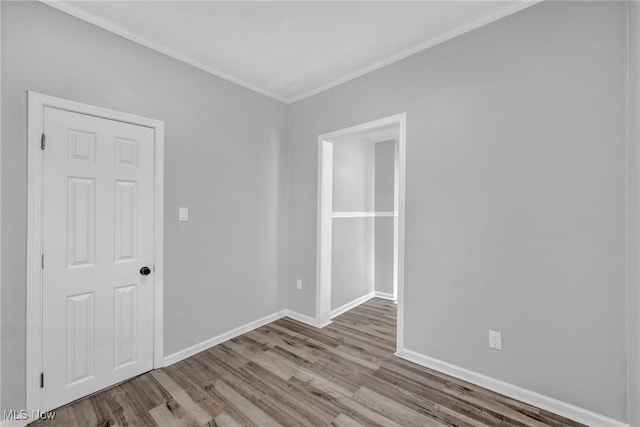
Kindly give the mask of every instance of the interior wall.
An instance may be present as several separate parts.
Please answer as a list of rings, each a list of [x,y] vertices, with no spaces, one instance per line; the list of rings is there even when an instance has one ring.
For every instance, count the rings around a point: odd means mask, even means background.
[[[544,2],[300,102],[289,105],[289,187],[288,278],[301,277],[309,286],[296,293],[294,279],[287,283],[288,309],[314,316],[316,266],[317,138],[320,134],[407,111],[407,142],[404,345],[411,350],[619,420],[627,421],[626,148],[626,4],[622,2]],[[505,349],[501,352],[488,348],[488,329],[502,331]]]
[[[375,236],[374,217],[349,217],[347,218],[332,218],[332,246],[331,311],[374,291],[374,240]],[[334,212],[372,212],[375,205],[375,157],[374,144],[366,137],[343,138],[333,143],[333,198],[332,203]]]
[[[375,269],[374,288],[376,292],[392,295],[394,282],[394,256],[393,252],[394,244],[394,225],[395,217],[385,217],[374,217],[375,237]],[[397,143],[393,141],[375,143],[375,212],[397,212],[394,201],[395,157]]]
[[[395,156],[397,143],[394,139],[390,141],[380,142],[375,142],[375,191],[374,210],[377,212],[392,212],[397,210],[394,198],[395,166]]]
[[[374,218],[361,218],[334,218],[332,232],[332,272],[331,295],[331,311],[335,310],[364,296],[374,291],[374,241],[375,235]]]
[[[333,195],[332,200],[333,212],[372,212],[375,205],[375,155],[374,146],[367,137],[341,138],[333,142]]]
[[[629,78],[628,103],[628,120],[629,138],[628,143],[629,157],[628,166],[629,190],[628,233],[629,237],[628,306],[628,327],[629,401],[629,420],[631,426],[640,426],[640,175],[639,171],[640,165],[640,2],[629,2],[628,38],[629,42],[628,74]]]
[[[1,2],[2,14],[2,299],[2,409],[19,409],[25,406],[26,288],[27,90],[34,91],[162,120],[165,124],[164,354],[168,355],[285,308],[283,288],[286,235],[286,105],[179,62],[37,2]],[[189,222],[178,222],[178,207],[189,207]]]

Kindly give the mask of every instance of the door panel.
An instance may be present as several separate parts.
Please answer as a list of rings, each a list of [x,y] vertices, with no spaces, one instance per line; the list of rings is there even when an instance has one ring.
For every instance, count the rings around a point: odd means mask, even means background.
[[[137,225],[137,183],[130,181],[115,181],[115,222],[114,226],[115,230],[115,261],[123,261],[135,259],[136,255]]]
[[[94,323],[95,313],[94,302],[95,304],[94,292],[67,297],[66,352],[67,352],[67,386],[83,381],[95,378],[94,353],[96,336]]]
[[[95,179],[91,178],[86,178],[68,177],[67,237],[68,259],[67,267],[84,266],[93,265],[95,257]]]
[[[119,368],[126,364],[134,363],[136,359],[136,349],[137,345],[135,337],[137,315],[136,304],[136,285],[132,284],[114,289],[114,316],[115,324],[114,355],[115,367]]]
[[[153,275],[141,276],[139,271],[142,266],[153,267],[153,196],[154,132],[151,128],[45,107],[44,112],[44,128],[47,144],[44,152],[43,283],[43,369],[45,381],[42,391],[42,404],[44,411],[52,409],[151,369],[153,364]]]

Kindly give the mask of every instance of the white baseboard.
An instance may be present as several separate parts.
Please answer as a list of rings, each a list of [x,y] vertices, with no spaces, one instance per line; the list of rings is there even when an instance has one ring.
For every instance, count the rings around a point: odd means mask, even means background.
[[[338,316],[367,301],[375,297],[375,292],[373,291],[369,293],[350,302],[336,309],[331,311],[330,316],[332,318]]]
[[[286,310],[282,310],[246,324],[194,345],[164,357],[164,366],[168,366],[207,349],[255,329],[279,319],[285,316]]]
[[[286,310],[285,316],[297,321],[316,328],[323,328],[333,322],[330,321],[323,324],[318,323],[315,318],[301,314],[297,312],[290,310]]]
[[[378,291],[375,291],[375,297],[377,298],[388,299],[386,300],[396,301],[396,299],[393,294],[389,293],[382,292]]]
[[[407,349],[402,349],[395,352],[396,356],[415,363],[482,387],[564,417],[571,419],[589,426],[606,427],[629,427],[629,425],[622,422],[547,396],[463,368]]]
[[[348,303],[330,312],[330,318],[333,318],[379,295],[373,291]],[[332,323],[331,319],[325,323],[319,323],[315,318],[301,314],[291,310],[286,310],[286,316],[292,319],[316,328],[322,328]],[[380,293],[382,298],[394,299],[391,294]]]

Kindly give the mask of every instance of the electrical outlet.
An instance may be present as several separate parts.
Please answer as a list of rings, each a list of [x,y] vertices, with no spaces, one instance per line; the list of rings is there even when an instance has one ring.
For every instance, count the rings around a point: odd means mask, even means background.
[[[489,331],[489,347],[498,350],[502,350],[502,333],[490,330]]]
[[[301,279],[297,279],[296,286],[297,286],[297,290],[302,290],[302,281]]]

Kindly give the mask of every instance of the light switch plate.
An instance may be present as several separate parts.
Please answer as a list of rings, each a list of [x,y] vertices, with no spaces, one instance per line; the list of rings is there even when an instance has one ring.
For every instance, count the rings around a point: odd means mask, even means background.
[[[186,207],[183,207],[179,208],[179,221],[188,221],[188,208]]]

